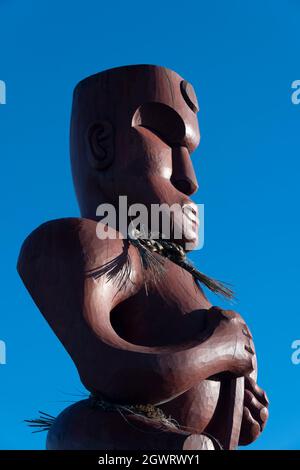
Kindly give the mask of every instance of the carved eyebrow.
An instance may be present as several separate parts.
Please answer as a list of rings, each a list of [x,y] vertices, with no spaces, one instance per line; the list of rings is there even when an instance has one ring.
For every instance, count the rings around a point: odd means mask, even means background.
[[[184,121],[176,111],[169,106],[165,104],[157,102],[149,102],[141,105],[134,114],[132,121],[132,126],[134,127],[141,126],[153,131],[163,138],[167,144],[174,145],[184,145],[184,141],[186,136],[186,129]]]
[[[195,91],[193,87],[190,83],[185,80],[181,80],[180,87],[181,93],[186,103],[192,111],[196,114],[199,110],[199,106],[197,98]]]

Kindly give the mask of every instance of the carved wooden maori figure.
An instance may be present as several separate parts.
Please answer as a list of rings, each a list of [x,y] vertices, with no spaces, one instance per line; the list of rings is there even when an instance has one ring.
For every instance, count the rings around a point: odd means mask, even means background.
[[[91,395],[66,409],[56,418],[48,433],[47,449],[134,449],[138,450],[235,448],[252,442],[262,431],[268,416],[268,402],[265,394],[256,383],[256,358],[251,334],[241,315],[212,306],[201,288],[201,284],[229,296],[227,288],[192,269],[186,260],[184,248],[188,239],[190,250],[197,242],[197,213],[189,197],[199,188],[190,156],[199,144],[198,105],[193,87],[176,73],[161,66],[138,65],[112,69],[87,78],[78,84],[74,92],[71,126],[71,158],[73,178],[82,218],[68,218],[47,222],[35,230],[24,242],[18,262],[18,271],[34,301],[76,365],[82,382]],[[110,203],[120,212],[118,197],[126,194],[129,207],[138,202],[149,208],[153,204],[178,205],[172,216],[172,229],[169,241],[140,240],[121,229],[120,224],[108,228],[110,236],[104,240],[96,235],[105,224],[97,212],[98,205]],[[175,227],[183,224],[182,209],[189,206],[193,223],[183,229],[181,239],[174,238]],[[125,228],[130,221],[127,215]]]

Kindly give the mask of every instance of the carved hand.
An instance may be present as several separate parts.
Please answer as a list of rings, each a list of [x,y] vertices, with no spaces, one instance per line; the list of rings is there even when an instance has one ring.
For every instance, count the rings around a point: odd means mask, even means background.
[[[213,335],[216,338],[220,337],[220,341],[224,342],[224,346],[229,343],[232,354],[227,363],[228,367],[227,371],[238,377],[243,376],[252,372],[255,366],[255,351],[252,337],[246,324],[239,314],[230,310],[223,310],[218,307],[212,307],[214,315],[217,315],[216,321],[220,321]]]
[[[244,405],[241,431],[239,441],[239,445],[247,445],[256,440],[262,431],[263,431],[269,416],[268,408],[269,402],[266,394],[256,383],[253,379],[246,375],[245,380]]]

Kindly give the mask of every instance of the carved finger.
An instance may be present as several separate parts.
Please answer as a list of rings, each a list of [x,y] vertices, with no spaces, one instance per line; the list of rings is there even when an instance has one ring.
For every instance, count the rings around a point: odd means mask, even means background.
[[[242,445],[247,445],[251,443],[255,440],[256,440],[260,433],[260,427],[259,423],[255,420],[251,414],[250,410],[245,406],[243,412],[243,417],[240,437],[239,440],[239,444]]]
[[[259,402],[252,392],[248,390],[245,390],[244,399],[244,405],[250,410],[252,417],[260,424],[260,428],[262,432],[264,428],[269,415],[267,407]]]
[[[255,353],[251,346],[249,345],[245,345],[244,348],[245,346],[245,350],[247,350],[250,354],[254,355]]]
[[[269,403],[269,401],[266,392],[260,388],[257,384],[251,377],[247,376],[245,378],[245,388],[252,391],[253,393],[259,401],[267,407],[268,407]]]
[[[247,327],[246,326],[245,324],[242,329],[242,333],[247,337],[250,339],[252,339],[252,337]]]

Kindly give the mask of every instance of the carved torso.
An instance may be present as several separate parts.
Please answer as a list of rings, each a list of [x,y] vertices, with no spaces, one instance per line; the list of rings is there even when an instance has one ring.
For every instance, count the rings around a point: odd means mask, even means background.
[[[151,295],[146,291],[140,259],[134,247],[127,248],[130,261],[130,276],[121,290],[115,284],[114,278],[110,279],[105,275],[96,279],[86,276],[90,272],[122,254],[124,250],[124,240],[99,240],[96,236],[96,222],[85,219],[61,219],[44,224],[31,234],[23,245],[19,261],[19,271],[27,288],[49,324],[74,360],[83,383],[91,391],[102,393],[109,399],[127,403],[172,402],[172,379],[175,385],[178,378],[156,376],[150,370],[151,389],[147,387],[137,390],[136,380],[132,381],[126,374],[126,342],[150,352],[161,351],[168,347],[183,347],[199,340],[206,326],[207,312],[211,306],[191,276],[170,261],[165,261],[165,272],[160,282],[151,287]],[[219,383],[211,380],[191,388],[197,396],[197,414],[191,412],[191,394],[185,394],[184,406],[165,405],[168,412],[172,412],[176,420],[181,420],[185,426],[191,425],[199,430],[209,422],[218,400]],[[169,382],[169,394],[158,398],[150,390],[163,388],[163,381]],[[125,341],[124,358],[120,364],[118,346]],[[100,330],[107,321],[109,326],[99,334]],[[179,393],[174,386],[174,396]],[[113,380],[117,373],[118,381]]]

